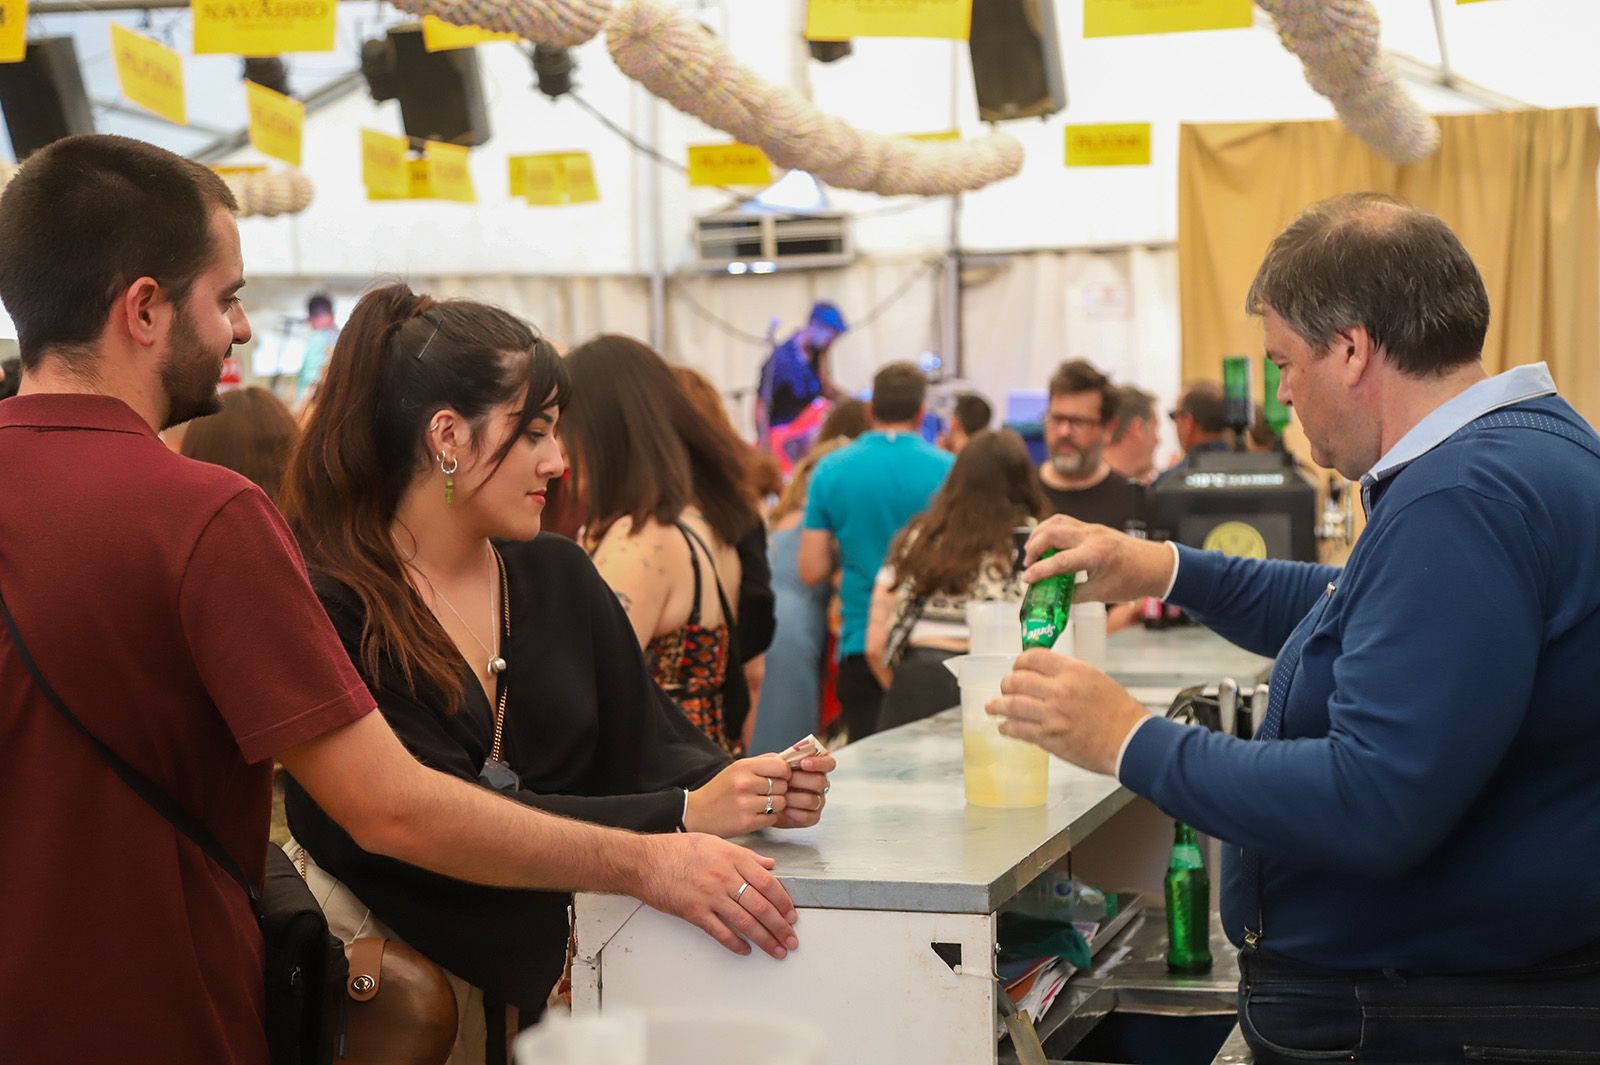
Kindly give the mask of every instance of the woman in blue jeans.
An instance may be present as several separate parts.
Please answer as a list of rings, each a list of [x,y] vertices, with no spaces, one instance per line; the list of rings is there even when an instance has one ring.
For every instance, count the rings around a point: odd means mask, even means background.
[[[750,749],[782,750],[818,728],[827,634],[827,608],[834,589],[830,583],[810,587],[800,580],[797,561],[806,494],[811,476],[820,458],[852,442],[849,435],[838,435],[813,447],[799,464],[770,518],[770,551],[776,623],[772,644],[767,652],[765,670]]]

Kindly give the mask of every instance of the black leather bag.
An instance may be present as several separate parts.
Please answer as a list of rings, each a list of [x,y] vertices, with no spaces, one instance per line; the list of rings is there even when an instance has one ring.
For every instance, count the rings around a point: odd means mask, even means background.
[[[31,655],[2,594],[0,608],[12,645],[51,706],[95,749],[104,761],[137,795],[200,848],[247,893],[261,929],[265,949],[266,1031],[272,1065],[331,1065],[341,1037],[342,1007],[347,966],[342,944],[330,934],[323,912],[281,848],[267,843],[265,890],[258,890],[204,825],[140,772],[100,741],[62,701]]]

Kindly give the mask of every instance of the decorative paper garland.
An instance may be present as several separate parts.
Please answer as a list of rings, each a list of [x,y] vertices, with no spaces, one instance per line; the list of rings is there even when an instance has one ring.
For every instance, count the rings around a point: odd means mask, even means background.
[[[1302,60],[1309,85],[1332,102],[1345,126],[1386,159],[1401,165],[1417,162],[1431,155],[1439,145],[1439,128],[1432,118],[1397,84],[1396,75],[1380,53],[1378,15],[1369,0],[1255,0],[1273,18],[1284,46]]]

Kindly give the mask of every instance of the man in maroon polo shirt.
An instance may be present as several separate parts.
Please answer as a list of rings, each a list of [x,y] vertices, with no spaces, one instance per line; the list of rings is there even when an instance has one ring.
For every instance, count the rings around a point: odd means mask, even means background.
[[[740,933],[778,958],[794,946],[792,905],[764,858],[706,835],[643,837],[554,818],[421,767],[394,738],[350,664],[310,587],[292,537],[262,492],[234,473],[172,455],[155,431],[215,410],[222,359],[251,333],[237,296],[244,283],[232,195],[211,171],[159,149],[123,138],[90,136],[60,140],[29,158],[0,199],[0,297],[18,328],[24,374],[21,393],[0,407],[0,589],[43,673],[89,729],[202,821],[247,873],[260,880],[268,828],[271,759],[278,758],[362,847],[444,874],[499,886],[624,892],[695,923],[735,952],[750,951]],[[0,1060],[9,1065],[160,1062],[164,1065],[264,1065],[262,947],[248,901],[236,883],[128,788],[47,703],[0,629]]]

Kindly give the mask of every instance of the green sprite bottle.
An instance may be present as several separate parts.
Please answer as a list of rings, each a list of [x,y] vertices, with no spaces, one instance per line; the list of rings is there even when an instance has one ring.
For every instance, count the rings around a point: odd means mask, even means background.
[[[1164,883],[1169,939],[1167,962],[1170,970],[1181,973],[1208,972],[1212,967],[1212,957],[1209,948],[1210,926],[1210,891],[1209,880],[1195,829],[1183,823],[1176,823],[1175,838]]]
[[[1023,601],[1019,615],[1022,631],[1022,645],[1024,650],[1038,648],[1051,649],[1066,630],[1075,586],[1075,573],[1067,572],[1046,579],[1030,586]],[[1040,559],[1048,558],[1055,554],[1055,550],[1045,550]]]
[[[1265,421],[1275,436],[1281,437],[1290,419],[1288,408],[1278,398],[1281,376],[1279,368],[1271,359],[1263,357],[1264,399],[1263,405]]]

